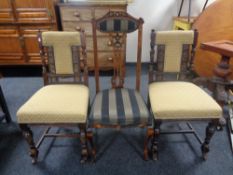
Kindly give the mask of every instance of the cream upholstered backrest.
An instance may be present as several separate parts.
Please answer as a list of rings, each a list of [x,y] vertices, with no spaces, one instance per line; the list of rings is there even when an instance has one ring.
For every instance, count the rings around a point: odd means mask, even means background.
[[[181,63],[184,50],[183,51],[183,46],[186,45],[192,45],[194,41],[194,32],[192,31],[182,31],[179,30],[175,31],[166,31],[156,32],[155,39],[155,44],[158,45],[163,45],[165,50],[164,55],[164,62],[163,71],[166,72],[180,72],[181,67]]]
[[[63,32],[53,31],[49,31],[47,32],[43,32],[42,35],[42,45],[48,47],[52,47],[53,51],[53,53],[47,53],[49,54],[53,54],[53,56],[49,55],[48,54],[48,59],[54,59],[55,67],[55,73],[58,74],[74,74],[73,59],[71,46],[81,46],[80,32]]]

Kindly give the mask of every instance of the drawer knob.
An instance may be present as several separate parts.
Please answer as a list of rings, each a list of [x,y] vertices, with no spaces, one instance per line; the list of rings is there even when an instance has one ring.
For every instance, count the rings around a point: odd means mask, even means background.
[[[78,25],[75,29],[78,31],[81,31],[81,27],[79,26]]]
[[[80,13],[78,12],[74,12],[74,16],[75,16],[79,18],[80,17]]]
[[[111,61],[114,59],[112,57],[108,57],[108,60]]]
[[[107,44],[108,46],[112,46],[112,41],[109,40]]]

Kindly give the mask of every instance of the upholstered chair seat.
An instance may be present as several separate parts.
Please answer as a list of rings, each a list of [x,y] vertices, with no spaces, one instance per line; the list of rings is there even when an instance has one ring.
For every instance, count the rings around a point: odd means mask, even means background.
[[[119,88],[115,89],[110,89],[104,90],[100,92],[96,95],[96,97],[92,106],[91,113],[88,121],[90,125],[100,124],[103,125],[122,125],[120,126],[127,125],[138,125],[142,124],[146,125],[151,121],[149,116],[149,112],[145,103],[142,97],[138,91],[131,89],[122,88]]]
[[[18,119],[18,123],[46,123],[44,124],[53,123],[84,123],[86,122],[88,106],[89,92],[88,87],[84,85],[74,85],[70,84],[70,85],[64,84],[66,85],[49,85],[44,87],[39,90],[19,109],[17,113]]]
[[[149,85],[149,97],[151,101],[151,108],[155,118],[158,119],[186,119],[208,119],[219,118],[222,114],[222,110],[215,100],[199,87],[192,83],[180,81],[180,82],[170,81],[172,82],[154,82]]]

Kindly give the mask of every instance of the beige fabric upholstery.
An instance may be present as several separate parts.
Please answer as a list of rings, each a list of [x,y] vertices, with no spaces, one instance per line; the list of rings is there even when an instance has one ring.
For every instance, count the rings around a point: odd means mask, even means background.
[[[36,123],[42,124],[55,123],[85,123],[86,121],[88,107],[89,99],[89,91],[87,86],[81,85],[49,85],[42,88],[35,93],[17,112],[18,122],[21,123],[31,124]]]
[[[151,104],[151,108],[155,119],[198,119],[219,118],[222,114],[222,110],[220,106],[215,102],[215,100],[199,87],[191,83],[187,82],[156,82],[149,85],[149,96]]]
[[[183,44],[192,44],[194,39],[194,32],[192,31],[159,31],[161,32],[156,32],[156,36],[155,41],[156,39],[156,45],[165,45],[164,72],[179,72],[180,70],[182,51]]]
[[[43,32],[42,35],[42,42],[43,46],[53,46],[54,51],[54,55],[56,71],[57,74],[72,74],[73,72],[72,54],[71,47],[72,46],[74,45],[79,46],[81,45],[80,33],[78,32],[55,32],[49,31],[47,32]]]

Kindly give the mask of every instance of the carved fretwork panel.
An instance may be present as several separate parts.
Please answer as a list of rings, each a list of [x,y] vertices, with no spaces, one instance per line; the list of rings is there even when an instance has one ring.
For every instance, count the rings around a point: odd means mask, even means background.
[[[112,45],[111,43],[111,47],[113,47],[113,51],[114,55],[113,60],[113,75],[111,83],[113,88],[119,88],[124,86],[125,70],[125,54],[124,49],[125,51],[125,47],[124,43],[126,43],[126,35],[122,33],[112,33],[111,35],[110,33],[110,38]]]

